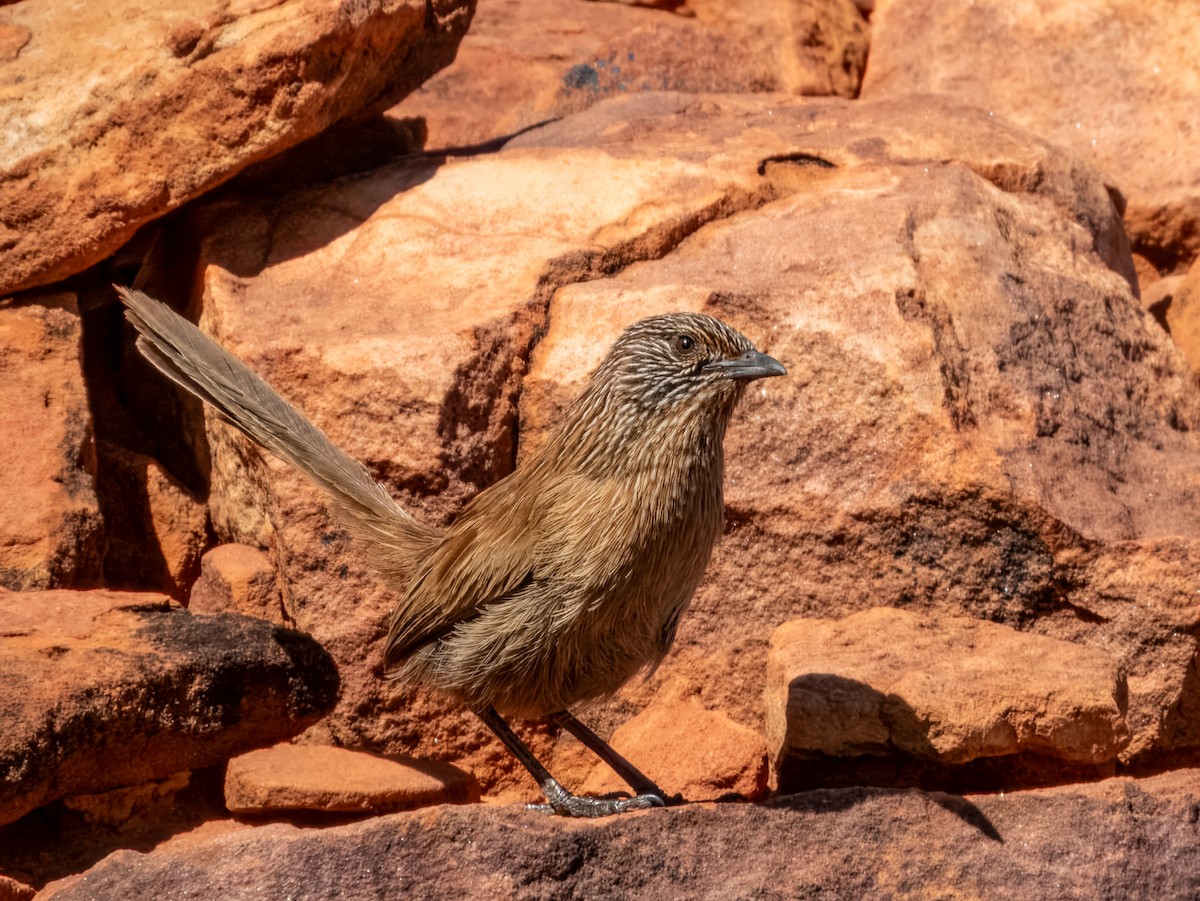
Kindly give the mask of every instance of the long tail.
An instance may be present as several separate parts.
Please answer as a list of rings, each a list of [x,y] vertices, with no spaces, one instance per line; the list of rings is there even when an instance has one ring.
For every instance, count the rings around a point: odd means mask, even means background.
[[[137,290],[116,287],[127,309],[127,318],[138,332],[137,346],[142,355],[169,378],[210,405],[249,438],[300,470],[328,495],[331,510],[360,537],[366,540],[384,570],[402,570],[437,538],[437,530],[418,521],[398,505],[362,465],[332,443],[330,439],[247,366],[166,305]]]

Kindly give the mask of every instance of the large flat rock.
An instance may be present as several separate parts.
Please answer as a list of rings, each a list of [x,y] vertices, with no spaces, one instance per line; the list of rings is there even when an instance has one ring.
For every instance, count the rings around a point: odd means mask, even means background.
[[[239,615],[202,616],[189,614],[160,595],[100,591],[0,592],[0,719],[0,823],[9,822],[42,805],[68,795],[97,792],[165,777],[180,771],[213,766],[240,752],[285,740],[306,728],[334,704],[338,690],[338,675],[328,655],[309,636]]]
[[[426,123],[430,147],[475,145],[584,108],[618,95],[648,91],[718,92],[741,93],[781,91],[807,95],[856,97],[865,65],[870,28],[850,0],[701,0],[676,11],[640,4],[554,0],[491,0],[481,6],[454,62],[388,113],[393,118],[421,117]]]
[[[664,255],[557,291],[522,389],[522,451],[541,439],[625,322],[682,307],[722,315],[790,368],[790,377],[764,383],[745,399],[727,434],[727,529],[706,582],[682,622],[675,652],[647,685],[627,687],[626,698],[642,706],[677,679],[700,686],[705,704],[757,724],[769,629],[793,617],[839,617],[883,604],[981,618],[1102,649],[1129,673],[1131,742],[1121,758],[1196,752],[1191,638],[1200,610],[1186,586],[1197,577],[1197,396],[1186,362],[1131,293],[1132,267],[1118,216],[1100,174],[1077,157],[979,110],[929,97],[850,105],[829,101],[761,106],[727,98],[650,111],[651,100],[611,103],[517,139],[515,145],[607,147],[615,155],[687,132],[679,153],[701,152],[706,134],[726,160],[751,144],[778,199],[704,225]],[[767,150],[776,127],[785,135],[789,151]]]
[[[146,854],[118,851],[82,875],[50,885],[38,897],[39,901],[124,897],[184,897],[200,884],[212,896],[244,899],[367,899],[416,896],[429,899],[587,897],[658,898],[905,898],[974,897],[993,899],[1191,898],[1200,880],[1200,841],[1194,812],[1200,799],[1200,778],[1195,770],[1138,782],[1120,779],[1093,788],[968,797],[875,789],[824,790],[782,798],[769,805],[698,805],[622,816],[596,822],[569,822],[517,808],[447,806],[321,830],[278,824],[213,836],[176,839]]]
[[[83,8],[48,0],[29,0],[0,9],[0,226],[0,295],[64,278],[109,256],[142,225],[230,178],[249,165],[294,145],[342,119],[394,103],[451,60],[473,12],[474,0],[370,0],[349,4],[334,0],[170,0],[150,5],[124,1]]]
[[[897,98],[916,92],[942,92],[994,112],[1068,148],[1099,169],[1129,200],[1125,218],[1137,251],[1163,272],[1179,269],[1200,254],[1200,142],[1195,141],[1195,99],[1200,89],[1200,60],[1193,50],[1200,37],[1200,7],[1171,0],[1110,0],[1065,4],[1049,0],[977,0],[971,3],[930,3],[925,0],[890,0],[874,14],[870,67],[862,86],[863,99]]]

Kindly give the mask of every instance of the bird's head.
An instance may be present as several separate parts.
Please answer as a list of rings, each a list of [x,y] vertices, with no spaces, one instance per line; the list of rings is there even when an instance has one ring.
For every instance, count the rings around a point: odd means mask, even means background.
[[[679,452],[682,448],[703,446],[717,450],[734,407],[750,380],[787,374],[785,367],[775,359],[758,351],[741,333],[711,316],[691,313],[673,313],[646,318],[628,327],[612,346],[558,430],[551,456],[569,455],[583,464],[620,465],[621,459],[642,467],[656,454]]]
[[[615,402],[628,409],[637,409],[644,414],[659,415],[696,408],[710,408],[714,413],[729,413],[748,383],[759,378],[786,375],[786,369],[777,360],[757,350],[745,336],[719,320],[706,315],[691,313],[671,313],[643,319],[628,327],[617,340],[592,377],[592,385],[603,384]]]

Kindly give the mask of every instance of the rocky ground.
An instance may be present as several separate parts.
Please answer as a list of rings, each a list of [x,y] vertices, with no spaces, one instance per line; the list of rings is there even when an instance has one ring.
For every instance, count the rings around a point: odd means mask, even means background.
[[[69,7],[47,0],[0,5],[0,505],[0,887],[7,899],[161,897],[782,897],[1192,898],[1200,892],[1200,390],[1200,155],[1193,133],[1200,74],[1200,13],[1173,0],[1049,0],[598,3],[585,0],[322,0]],[[387,612],[394,602],[308,484],[166,385],[134,352],[111,283],[136,284],[176,306],[264,375],[420,515],[438,524],[536,448],[621,327],[646,314],[691,308],[723,317],[790,368],[745,398],[727,437],[726,533],[665,663],[583,717],[656,780],[694,803],[589,824],[525,811],[537,790],[480,723],[437,698],[379,679]],[[577,742],[532,722],[517,728],[563,782],[597,793],[618,788]]]

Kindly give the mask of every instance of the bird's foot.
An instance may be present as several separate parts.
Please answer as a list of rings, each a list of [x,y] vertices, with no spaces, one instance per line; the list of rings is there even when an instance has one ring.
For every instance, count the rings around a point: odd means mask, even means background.
[[[547,804],[529,804],[530,809],[572,818],[599,818],[632,811],[666,806],[664,799],[658,795],[647,793],[632,797],[610,798],[595,798],[573,795],[556,783],[546,791]]]

